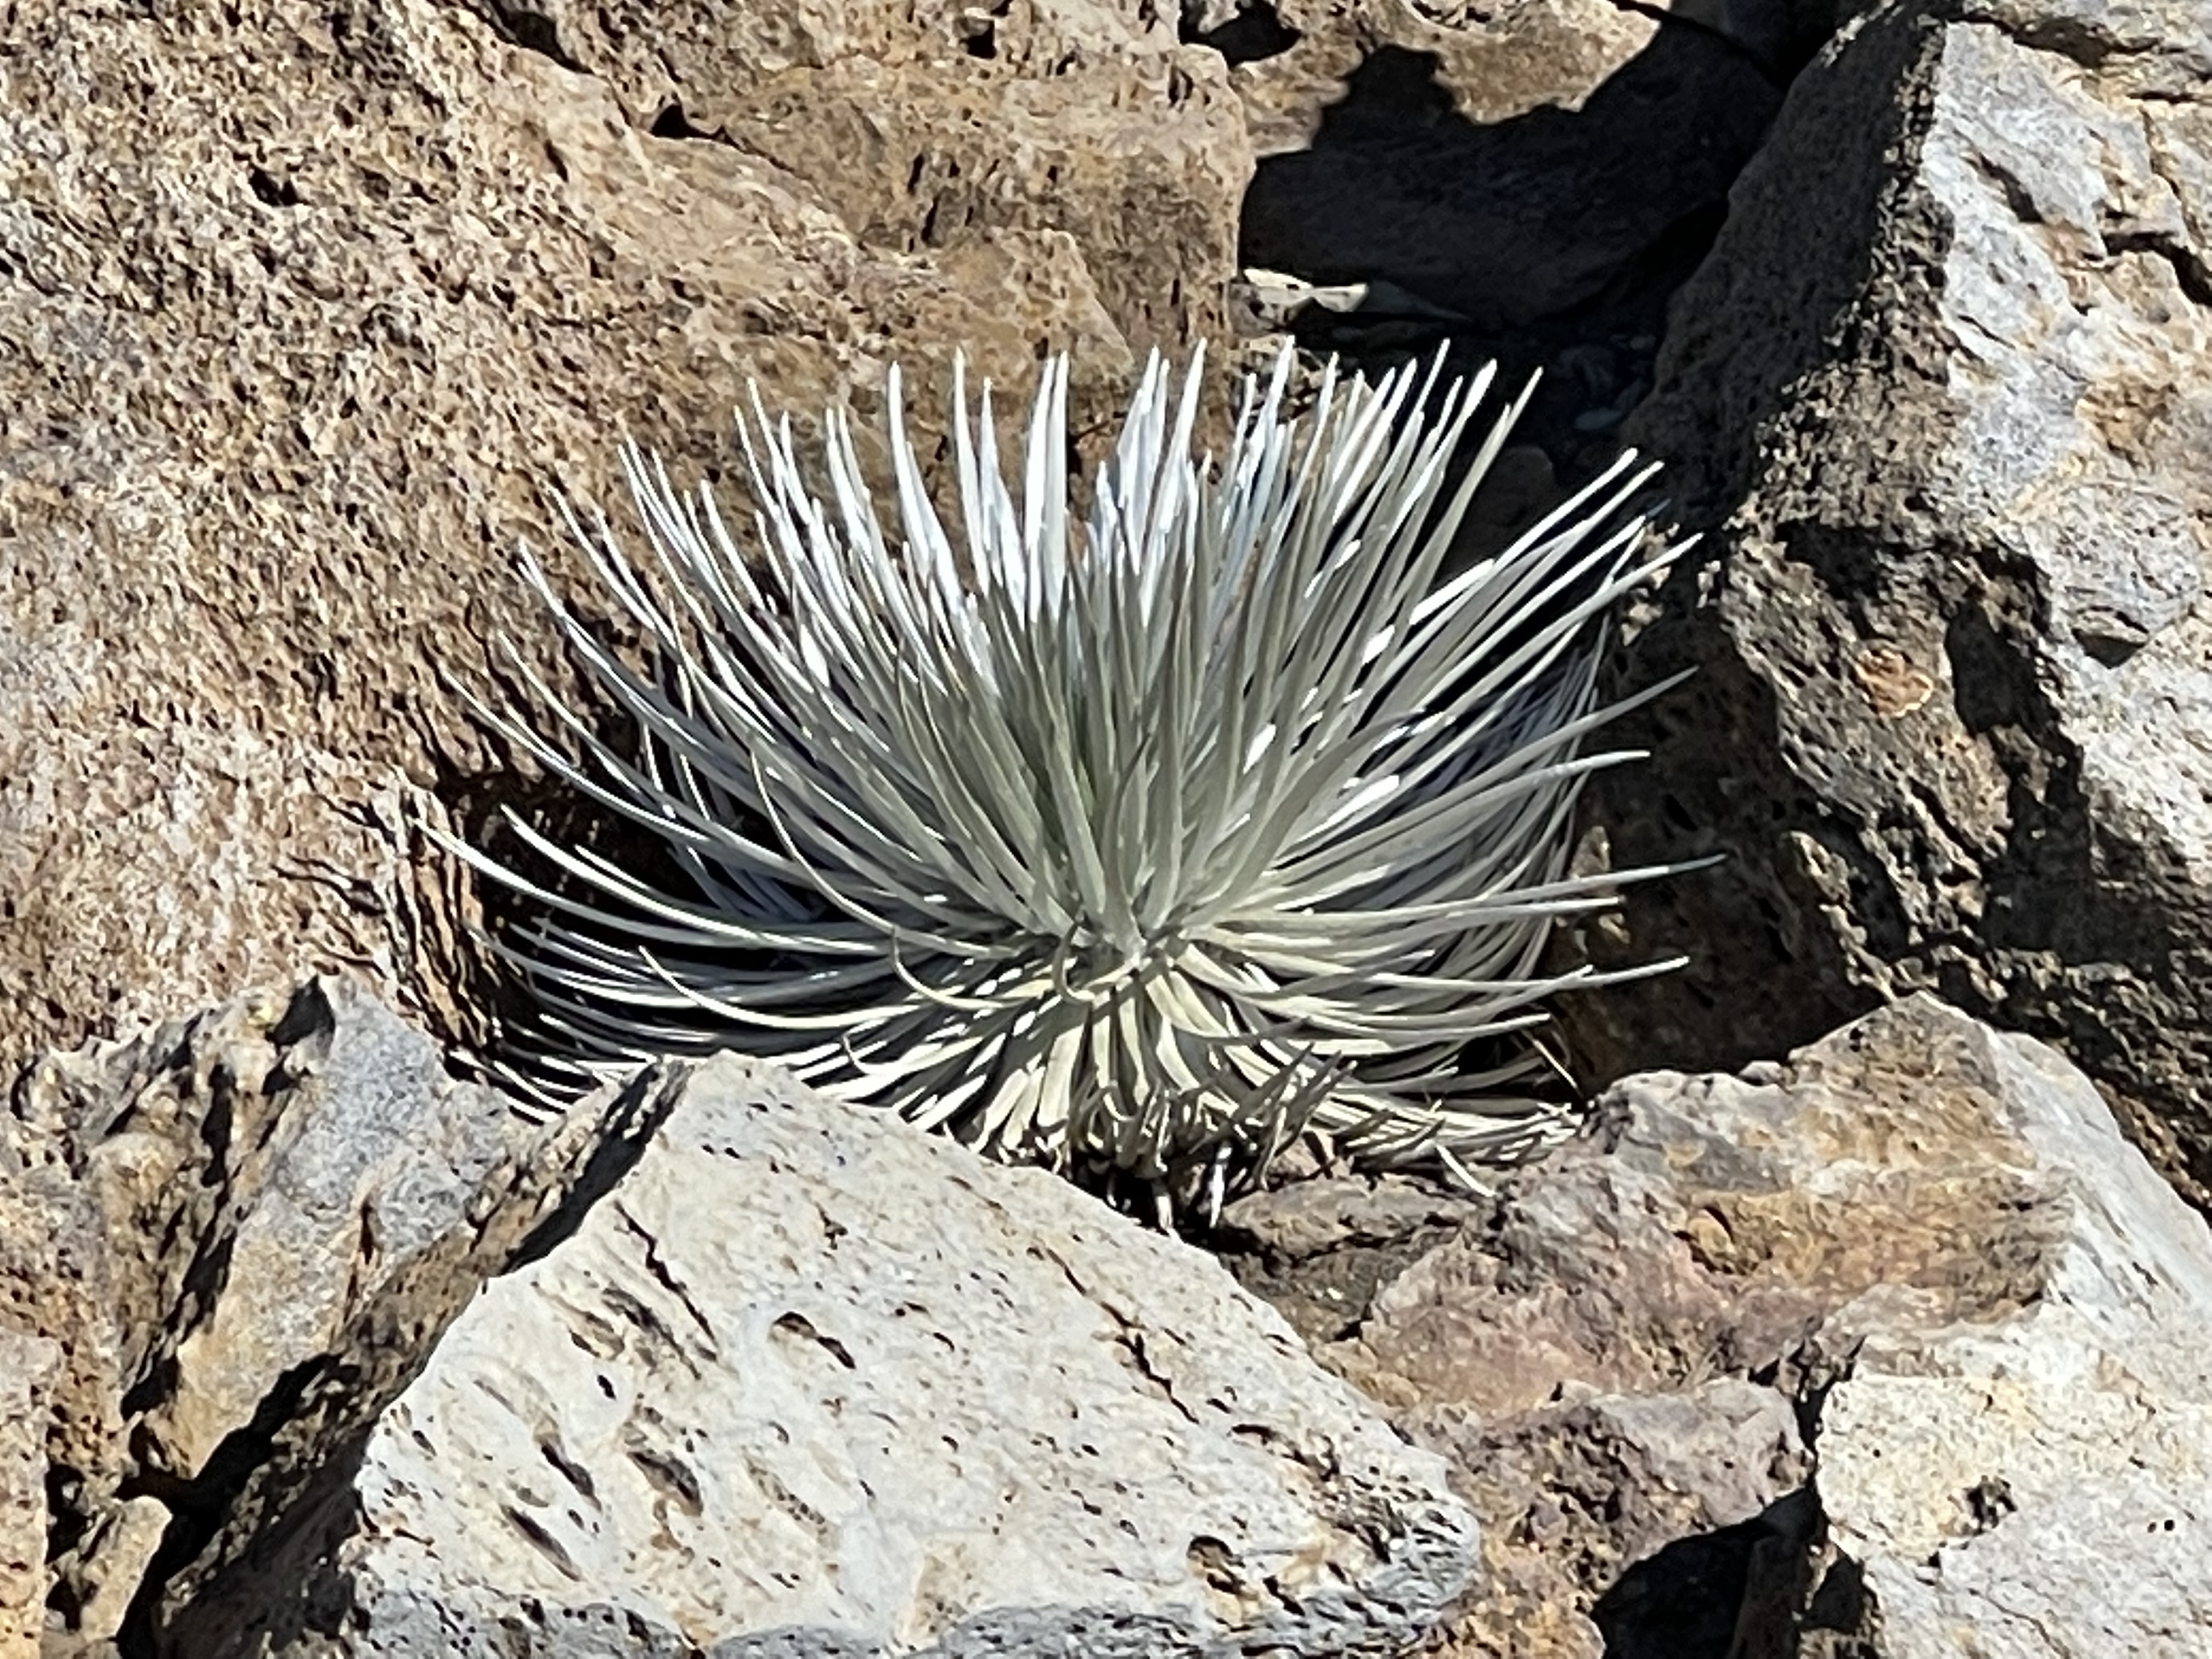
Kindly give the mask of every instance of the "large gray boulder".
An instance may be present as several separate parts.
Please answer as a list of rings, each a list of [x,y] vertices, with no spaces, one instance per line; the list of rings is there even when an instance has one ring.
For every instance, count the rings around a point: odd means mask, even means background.
[[[1122,1656],[1395,1653],[1431,1628],[1473,1577],[1477,1533],[1434,1455],[1408,1448],[1348,1387],[1321,1372],[1283,1322],[1197,1251],[1130,1224],[1041,1170],[1006,1170],[898,1123],[813,1096],[774,1069],[728,1057],[666,1075],[647,1113],[660,1125],[641,1161],[543,1257],[487,1285],[319,1498],[164,1616],[163,1652],[198,1659],[246,1655],[603,1654]]]
[[[1964,5],[1882,4],[1850,22],[1796,84],[1764,149],[1736,184],[1714,253],[1675,301],[1656,392],[1627,430],[1670,464],[1669,486],[1686,520],[1715,532],[1671,585],[1666,617],[1641,638],[1637,678],[1693,664],[1702,673],[1621,734],[1657,750],[1652,764],[1601,781],[1593,799],[1618,866],[1723,850],[1717,872],[1631,894],[1625,938],[1592,929],[1588,948],[1606,961],[1682,949],[1687,971],[1572,1010],[1600,1070],[1734,1065],[1787,1050],[1881,1000],[1929,988],[1978,1015],[2054,1040],[2114,1092],[2131,1127],[2199,1201],[2212,1193],[2212,616],[2203,593],[2212,498],[2212,16],[2197,0],[1972,0]]]

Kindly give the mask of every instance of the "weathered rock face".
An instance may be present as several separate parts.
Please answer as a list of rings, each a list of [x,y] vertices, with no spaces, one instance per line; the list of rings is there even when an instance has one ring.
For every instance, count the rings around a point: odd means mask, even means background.
[[[0,1616],[42,1628],[51,1605],[65,1638],[104,1640],[221,1526],[245,1523],[310,1474],[289,1437],[306,1425],[335,1437],[395,1392],[444,1323],[623,1140],[620,1113],[582,1108],[545,1128],[523,1121],[498,1094],[447,1079],[434,1046],[344,981],[313,982],[289,999],[249,999],[131,1041],[47,1058],[21,1076],[0,1127]],[[36,1553],[18,1560],[25,1491],[34,1498]],[[19,1464],[35,1451],[27,1488]]]
[[[1482,1522],[1486,1583],[1454,1626],[1453,1653],[1524,1659],[1729,1653],[1735,1659],[1980,1659],[2200,1650],[2212,1583],[2203,1530],[2212,1513],[2212,1375],[2197,1334],[2212,1312],[2212,1234],[2123,1138],[2090,1082],[2039,1042],[1997,1034],[1929,998],[1914,998],[1745,1077],[1646,1074],[1616,1086],[1587,1138],[1512,1184],[1486,1224],[1469,1225],[1381,1290],[1355,1336],[1322,1347],[1323,1358],[1385,1401],[1415,1442],[1443,1453]]]
[[[1200,10],[1198,34],[1230,55],[1261,161],[1243,213],[1245,261],[1327,283],[1382,276],[1487,331],[1513,328],[1589,305],[1639,278],[1638,264],[1664,263],[1710,234],[1729,188],[1781,100],[1782,74],[1725,34],[1650,7],[1626,8],[1596,0],[1514,0],[1492,7],[1298,0],[1261,9],[1224,0]]]
[[[508,787],[437,672],[482,685],[486,641],[506,631],[557,677],[550,635],[509,568],[514,540],[526,534],[580,594],[543,502],[548,480],[610,501],[611,434],[622,426],[695,462],[727,463],[727,414],[752,374],[772,399],[810,410],[848,393],[865,420],[891,358],[927,371],[963,346],[981,369],[1020,382],[1041,344],[1072,348],[1093,392],[1127,370],[1133,347],[1176,340],[1218,315],[1248,155],[1218,56],[1178,46],[1134,6],[1024,11],[977,27],[951,7],[589,8],[590,27],[557,13],[379,0],[331,9],[258,1],[214,11],[32,3],[13,11],[0,94],[0,1066],[317,963],[360,966],[446,1032],[475,1033],[456,934],[465,908],[413,827]],[[935,384],[916,393],[921,431],[933,431]],[[1003,46],[976,57],[974,26]]]
[[[1437,1193],[1430,1183],[1403,1176],[1309,1177],[1249,1194],[1227,1207],[1215,1242],[1235,1264],[1240,1280],[1283,1313],[1310,1344],[1325,1343],[1346,1335],[1365,1318],[1376,1292],[1451,1234],[1484,1213],[1483,1206],[1466,1197]]]
[[[2048,1049],[2019,1039],[1987,1043],[2027,1200],[2019,1221],[1959,1243],[2020,1261],[2033,1294],[2010,1317],[1944,1320],[1937,1286],[1917,1282],[1887,1306],[1869,1300],[1832,1322],[1822,1345],[1850,1364],[1820,1409],[1820,1488],[1834,1578],[1863,1595],[1880,1659],[1943,1659],[1956,1654],[2034,1659],[2070,1652],[2183,1656],[2203,1650],[2212,1619],[2205,1534],[2212,1516],[2212,1368],[2201,1334],[2212,1314],[2212,1233],[2118,1134],[2091,1085]]]
[[[64,1357],[59,1345],[47,1339],[0,1327],[0,1659],[35,1659],[46,1624],[46,1560],[48,1538],[47,1437],[52,1425],[52,1387]]]
[[[2120,1096],[2134,1127],[2194,1198],[2212,1195],[2212,782],[2201,735],[2212,723],[2212,627],[2201,592],[2212,502],[2212,21],[2200,4],[2130,7],[2008,0],[1942,12],[1884,6],[1857,20],[1798,82],[1765,150],[1741,178],[1713,257],[1678,297],[1656,393],[1628,429],[1672,464],[1671,486],[1692,523],[1718,527],[1708,558],[1677,573],[1668,621],[1643,636],[1638,676],[1696,663],[1699,678],[1622,735],[1657,749],[1651,765],[1601,785],[1595,801],[1621,865],[1719,848],[1730,861],[1714,875],[1631,895],[1632,948],[1687,951],[1689,971],[1575,1011],[1605,1066],[1729,1065],[1784,1050],[1881,998],[1929,987],[1972,1011],[2053,1038]]]
[[[987,256],[1006,231],[1065,233],[1114,325],[1133,346],[1176,346],[1222,329],[1223,280],[1235,264],[1237,212],[1252,166],[1243,114],[1218,53],[1180,44],[1174,9],[1104,0],[1036,0],[987,7],[943,0],[917,5],[865,0],[783,9],[632,3],[543,6],[546,51],[606,81],[636,128],[709,135],[811,186],[862,246],[884,255]],[[514,33],[520,8],[483,7]],[[957,341],[916,343],[933,356]]]
[[[1401,1419],[1418,1442],[1447,1455],[1478,1515],[1511,1527],[1511,1536],[1486,1548],[1484,1589],[1455,1622],[1443,1650],[1460,1659],[1690,1659],[1690,1656],[1741,1653],[1741,1659],[1797,1659],[1787,1644],[1729,1646],[1751,1620],[1778,1611],[1784,1630],[1794,1622],[1794,1568],[1804,1559],[1801,1486],[1811,1466],[1791,1401],[1774,1390],[1731,1376],[1688,1383],[1679,1393],[1601,1394],[1569,1385],[1546,1407],[1492,1421],[1461,1403],[1409,1412]],[[1756,1577],[1747,1558],[1770,1540],[1784,1546],[1779,1573]],[[1670,1563],[1703,1545],[1712,1559],[1680,1577]]]
[[[0,1638],[18,1651],[172,1654],[696,1654],[1390,1652],[1437,1625],[1461,1658],[2054,1659],[2069,1653],[2192,1654],[2211,1600],[2212,1370],[2196,1334],[2212,1315],[2212,1234],[2124,1139],[2093,1086],[2051,1050],[1917,997],[1742,1078],[1647,1074],[1617,1086],[1587,1136],[1474,1218],[1397,1183],[1321,1183],[1305,1202],[1248,1206],[1244,1224],[1284,1259],[1449,1237],[1387,1282],[1323,1358],[1389,1406],[1410,1448],[1196,1251],[1136,1229],[1038,1171],[1009,1171],[732,1059],[663,1077],[541,1132],[438,1072],[429,1045],[343,985],[329,982],[37,1068],[0,1128]]]
[[[164,1614],[162,1650],[179,1656],[598,1652],[837,1655],[892,1652],[1161,1656],[1262,1650],[1328,1656],[1395,1652],[1433,1624],[1472,1574],[1476,1535],[1432,1455],[1406,1447],[1348,1388],[1317,1370],[1287,1327],[1198,1252],[1130,1224],[1041,1171],[996,1170],[960,1148],[803,1090],[776,1070],[727,1057],[672,1076],[649,1114],[661,1127],[641,1161],[544,1258],[495,1281],[446,1334],[420,1377],[386,1411],[324,1498]]]

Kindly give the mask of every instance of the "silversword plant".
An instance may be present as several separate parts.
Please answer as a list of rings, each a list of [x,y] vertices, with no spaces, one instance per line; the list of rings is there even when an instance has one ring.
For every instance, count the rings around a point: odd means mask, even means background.
[[[601,515],[567,527],[653,659],[642,674],[595,639],[526,552],[522,567],[585,671],[636,723],[636,751],[618,753],[508,651],[550,722],[481,711],[555,775],[663,843],[680,880],[654,879],[511,817],[513,831],[556,875],[536,881],[477,849],[455,850],[536,902],[541,921],[502,944],[537,993],[542,1025],[533,1073],[579,1085],[657,1056],[731,1048],[780,1060],[812,1083],[1010,1158],[1122,1170],[1153,1182],[1257,1168],[1308,1127],[1373,1165],[1509,1160],[1554,1137],[1567,1114],[1527,1091],[1541,1054],[1521,1038],[1553,994],[1623,975],[1541,970],[1547,932],[1652,871],[1571,875],[1573,807],[1589,774],[1629,755],[1583,752],[1586,738],[1627,705],[1597,706],[1597,668],[1616,602],[1672,558],[1625,509],[1650,476],[1627,455],[1509,546],[1448,574],[1468,501],[1527,398],[1504,409],[1461,473],[1452,468],[1493,374],[1441,385],[1442,362],[1366,381],[1326,376],[1308,413],[1288,416],[1289,349],[1264,389],[1249,378],[1224,459],[1193,456],[1202,374],[1150,362],[1083,517],[1071,512],[1065,360],[1044,366],[1015,477],[1007,479],[987,386],[974,415],[957,367],[950,442],[957,518],[941,520],[906,431],[896,370],[886,384],[895,523],[881,517],[842,410],[826,417],[820,493],[804,474],[789,420],[770,421],[756,391],[738,429],[755,510],[744,534],[634,446],[622,458],[650,556],[629,557]]]

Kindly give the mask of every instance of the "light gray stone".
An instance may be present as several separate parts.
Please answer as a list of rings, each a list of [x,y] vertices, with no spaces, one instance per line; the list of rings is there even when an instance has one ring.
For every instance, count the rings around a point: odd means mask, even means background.
[[[48,1522],[46,1492],[52,1385],[61,1370],[62,1352],[58,1343],[0,1327],[0,1659],[36,1659],[46,1620],[46,1599],[52,1578],[46,1566]]]
[[[1875,1659],[2062,1659],[2103,1654],[2191,1659],[2212,1645],[2212,1370],[2201,1334],[2212,1319],[2212,1232],[2126,1142],[2091,1084],[2046,1048],[2025,1038],[1990,1038],[1985,1045],[2005,1118],[2051,1220],[2039,1297],[2011,1318],[1918,1328],[1844,1309],[1836,1334],[1865,1322],[1849,1372],[1820,1406],[1819,1490],[1834,1548],[1857,1563],[1872,1607]]]
[[[201,1656],[688,1651],[736,1656],[1348,1654],[1394,1652],[1431,1626],[1471,1577],[1477,1534],[1433,1455],[1407,1448],[1352,1390],[1317,1370],[1287,1326],[1196,1251],[1138,1228],[1043,1172],[994,1169],[960,1148],[808,1093],[773,1069],[723,1058],[665,1083],[663,1127],[639,1164],[544,1258],[494,1281],[446,1334],[424,1371],[386,1411],[319,1516],[299,1524],[291,1553],[244,1564],[168,1623],[170,1650]]]

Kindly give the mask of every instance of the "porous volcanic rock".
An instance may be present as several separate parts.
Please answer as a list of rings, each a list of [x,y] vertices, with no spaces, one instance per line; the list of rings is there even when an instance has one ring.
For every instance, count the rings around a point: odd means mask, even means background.
[[[1572,1008],[1600,1076],[1650,1066],[1730,1066],[1786,1049],[1883,999],[1929,988],[1973,1013],[2052,1040],[2115,1093],[2126,1121],[2193,1199],[2212,1198],[2212,14],[2194,1],[1974,0],[1962,6],[1883,5],[1853,21],[1798,80],[1765,147],[1738,182],[1711,258],[1676,297],[1656,391],[1626,431],[1664,459],[1683,519],[1714,533],[1670,581],[1665,617],[1638,640],[1636,679],[1693,665],[1698,678],[1618,733],[1656,758],[1592,790],[1620,866],[1721,850],[1718,872],[1631,892],[1624,931],[1589,935],[1601,961],[1680,949],[1686,971]]]
[[[543,1256],[494,1281],[447,1332],[421,1375],[335,1467],[339,1480],[164,1615],[162,1651],[201,1659],[243,1655],[631,1654],[1127,1656],[1396,1654],[1434,1625],[1473,1574],[1477,1536],[1434,1455],[1407,1447],[1350,1388],[1320,1370],[1286,1326],[1198,1251],[1131,1224],[1042,1170],[1002,1169],[899,1121],[816,1096],[776,1069],[728,1056],[661,1074],[653,1142],[636,1165]]]

